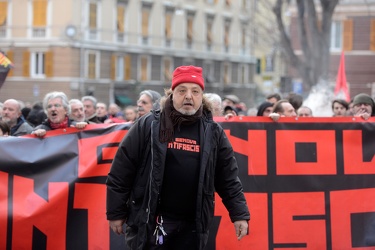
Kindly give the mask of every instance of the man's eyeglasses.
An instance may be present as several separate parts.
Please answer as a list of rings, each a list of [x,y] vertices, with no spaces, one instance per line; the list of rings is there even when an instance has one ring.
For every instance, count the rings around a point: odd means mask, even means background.
[[[59,108],[63,106],[60,104],[49,104],[47,107],[47,109],[51,109],[52,107]]]

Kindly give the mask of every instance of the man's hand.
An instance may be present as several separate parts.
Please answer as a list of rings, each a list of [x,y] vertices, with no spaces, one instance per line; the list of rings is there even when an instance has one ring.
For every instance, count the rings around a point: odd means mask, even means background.
[[[42,137],[46,134],[46,130],[44,129],[38,129],[32,132],[32,134],[36,135],[38,137]]]
[[[125,224],[125,220],[111,220],[110,219],[109,224],[113,232],[119,235],[122,234],[124,234],[123,227],[124,222]]]
[[[234,224],[236,235],[238,239],[239,240],[240,240],[245,236],[248,234],[249,226],[248,227],[248,222],[246,220],[242,220],[240,221],[235,221]]]

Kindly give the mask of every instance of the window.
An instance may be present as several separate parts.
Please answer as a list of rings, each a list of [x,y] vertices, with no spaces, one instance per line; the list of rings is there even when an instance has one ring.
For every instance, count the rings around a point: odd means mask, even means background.
[[[141,24],[142,30],[142,38],[143,44],[147,44],[148,43],[149,33],[149,21],[150,9],[148,8],[143,8],[142,11],[142,26]]]
[[[141,63],[141,73],[140,80],[143,81],[147,81],[148,79],[148,57],[146,56],[141,56],[140,61],[141,59],[140,65]]]
[[[93,40],[97,40],[98,38],[98,29],[99,31],[98,23],[99,23],[98,19],[99,7],[99,3],[96,1],[93,0],[89,2],[88,11],[89,11],[88,22],[88,28],[89,26],[88,35],[88,39]]]
[[[341,50],[342,46],[342,25],[340,21],[335,21],[332,23],[331,30],[331,41],[330,48],[333,50]]]
[[[33,3],[33,19],[32,23],[33,27],[32,32],[32,37],[44,37],[46,36],[47,16],[47,0],[34,0]]]
[[[246,26],[242,26],[241,29],[241,44],[242,52],[244,53],[246,50],[247,44],[246,40],[247,41],[246,37],[247,33],[246,32],[247,28]]]
[[[51,50],[46,52],[32,52],[30,56],[30,67],[30,73],[31,77],[35,77],[39,78],[50,77],[53,75],[53,58]],[[29,56],[27,56],[23,58],[25,59]],[[27,71],[27,68],[23,70]]]
[[[119,81],[123,80],[124,78],[124,60],[123,56],[117,56],[116,59],[116,71],[115,69],[116,74],[115,79]]]
[[[99,61],[98,63],[99,57],[99,56],[97,53],[93,52],[88,52],[87,55],[87,66],[86,77],[90,79],[97,79],[99,76],[99,71],[98,66],[99,68]]]

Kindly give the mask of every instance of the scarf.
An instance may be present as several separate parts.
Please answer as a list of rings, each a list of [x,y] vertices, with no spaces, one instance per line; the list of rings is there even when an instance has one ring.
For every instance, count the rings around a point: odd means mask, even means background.
[[[56,129],[63,128],[67,128],[68,126],[68,120],[69,120],[67,116],[66,116],[64,120],[60,123],[54,123],[50,121],[52,120],[48,119],[48,122],[53,130]]]
[[[202,114],[203,106],[200,107],[197,112],[193,115],[186,115],[182,114],[176,110],[175,110],[173,106],[172,95],[170,95],[165,102],[165,106],[161,114],[160,121],[161,119],[160,132],[159,139],[161,143],[167,142],[171,142],[173,138],[174,129],[176,125],[178,130],[182,124],[188,125],[192,124],[201,118]]]

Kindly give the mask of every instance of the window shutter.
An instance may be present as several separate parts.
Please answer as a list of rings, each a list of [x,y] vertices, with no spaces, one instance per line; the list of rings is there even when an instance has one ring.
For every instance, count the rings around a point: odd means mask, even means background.
[[[111,57],[111,63],[110,76],[112,80],[115,80],[116,76],[116,66],[118,67],[118,65],[116,65],[116,62],[117,57],[114,53]]]
[[[23,54],[23,76],[25,77],[29,77],[30,75],[30,53],[29,51],[25,51]]]
[[[53,75],[53,52],[51,51],[49,51],[45,53],[45,71],[46,77],[52,77]]]
[[[171,33],[172,19],[172,15],[171,13],[167,13],[166,15],[165,26],[166,24],[165,29],[165,35],[166,39],[170,40],[171,38]]]
[[[97,13],[97,5],[94,3],[90,3],[89,12],[89,25],[90,29],[96,29],[97,27],[97,15],[96,17]]]
[[[149,16],[149,12],[147,10],[143,10],[142,15],[142,36],[144,37],[148,37],[148,30]]]
[[[342,23],[344,24],[343,31],[343,50],[345,51],[349,51],[353,49],[353,20],[351,19],[347,20],[346,20]]]
[[[7,4],[9,3],[5,2],[0,2],[0,26],[4,26],[6,25],[7,13]]]
[[[124,59],[125,63],[124,64],[125,69],[124,72],[125,73],[124,76],[125,79],[123,80],[130,80],[131,78],[131,57],[130,55],[126,55]]]
[[[88,78],[91,79],[95,79],[96,77],[96,72],[95,72],[96,67],[95,63],[96,65],[96,58],[95,54],[89,54],[88,74]]]
[[[117,11],[117,19],[118,27],[117,25],[118,32],[123,33],[124,31],[124,19],[125,7],[123,6],[118,6]]]
[[[46,25],[47,0],[34,0],[33,3],[33,26],[38,27],[45,27]]]
[[[212,40],[213,42],[212,36],[213,38],[212,31],[212,21],[208,21],[207,24],[207,43],[208,45],[212,45]]]
[[[166,81],[171,81],[172,79],[172,75],[170,69],[171,65],[171,61],[169,59],[165,59],[164,62],[164,77]]]
[[[187,21],[187,38],[188,42],[192,42],[193,40],[193,20],[192,18],[188,18]]]
[[[370,38],[370,49],[371,51],[375,51],[375,19],[371,19]]]
[[[141,81],[145,81],[149,80],[147,78],[147,57],[141,57]]]
[[[13,59],[14,61],[14,52],[10,50],[6,52],[6,56],[14,65]],[[13,68],[10,68],[10,72],[9,70],[7,77],[8,75],[8,77],[13,76]]]
[[[227,48],[229,45],[229,26],[227,23],[225,26],[224,39],[224,43]]]

